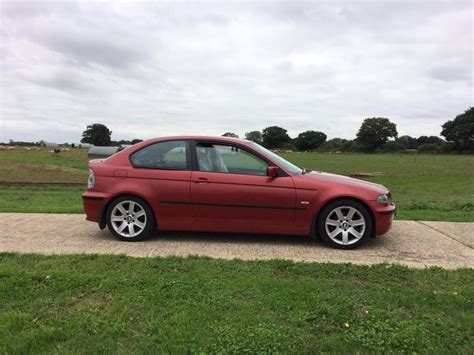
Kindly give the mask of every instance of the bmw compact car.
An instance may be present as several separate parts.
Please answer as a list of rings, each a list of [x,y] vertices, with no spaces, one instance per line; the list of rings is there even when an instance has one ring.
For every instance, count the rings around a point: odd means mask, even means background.
[[[89,162],[88,190],[82,195],[86,219],[98,223],[101,229],[107,227],[114,236],[124,241],[139,241],[157,230],[201,231],[223,232],[285,234],[319,236],[328,244],[336,248],[349,249],[357,247],[369,238],[384,234],[390,229],[396,208],[389,192],[384,186],[348,177],[320,172],[313,172],[296,166],[274,153],[251,141],[225,137],[178,136],[153,139],[136,144],[104,160],[93,160]]]

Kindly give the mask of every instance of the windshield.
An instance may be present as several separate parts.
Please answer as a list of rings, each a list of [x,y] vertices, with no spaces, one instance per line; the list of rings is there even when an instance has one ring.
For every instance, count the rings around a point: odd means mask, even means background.
[[[274,162],[285,169],[292,174],[300,175],[303,173],[303,169],[294,165],[286,160],[280,156],[254,142],[251,142],[250,144],[252,148],[259,152],[268,157]]]

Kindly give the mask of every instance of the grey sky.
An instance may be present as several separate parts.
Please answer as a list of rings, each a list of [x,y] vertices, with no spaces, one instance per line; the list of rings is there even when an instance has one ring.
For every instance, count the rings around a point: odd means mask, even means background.
[[[395,121],[400,135],[439,135],[441,124],[473,105],[473,3],[469,1],[412,1],[251,2],[49,2],[3,1],[1,7],[1,35],[0,52],[1,68],[0,141],[45,139],[60,142],[78,142],[87,124],[98,122],[106,124],[113,132],[113,139],[145,138],[175,134],[221,134],[229,130],[239,134],[273,125],[285,127],[292,137],[308,129],[325,131],[329,137],[353,138],[364,117],[383,116]]]

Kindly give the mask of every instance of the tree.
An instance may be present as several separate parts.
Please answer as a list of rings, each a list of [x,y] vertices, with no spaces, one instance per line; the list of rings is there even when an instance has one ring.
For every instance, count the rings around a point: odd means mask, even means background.
[[[266,128],[262,132],[262,142],[264,146],[270,149],[275,148],[280,148],[286,143],[290,142],[292,140],[287,133],[287,130],[277,126],[271,126]]]
[[[134,145],[134,144],[142,142],[144,140],[138,139],[132,139],[134,140],[129,140],[111,141],[111,145],[115,146],[128,145]]]
[[[442,154],[451,153],[452,151],[453,145],[451,144],[447,144],[446,142],[442,144],[425,144],[419,145],[417,149],[418,153],[438,154]]]
[[[258,144],[262,144],[262,133],[259,131],[253,131],[245,133],[245,138],[250,141],[252,141]]]
[[[358,144],[356,140],[349,140],[338,138],[334,138],[325,142],[320,146],[318,150],[320,151],[335,152],[339,151],[344,152],[358,152],[363,151],[363,147]]]
[[[87,129],[83,132],[82,136],[81,143],[87,143],[92,144],[96,146],[107,146],[111,145],[111,136],[112,132],[103,124],[93,124],[87,126]]]
[[[396,152],[403,151],[406,149],[404,145],[397,140],[398,141],[389,141],[378,148],[377,151],[384,152]]]
[[[363,146],[370,151],[373,151],[389,141],[389,138],[396,138],[398,135],[396,125],[386,118],[376,117],[372,118],[366,118],[363,122],[357,134],[357,141]]]
[[[436,136],[420,136],[417,140],[417,146],[431,144],[443,144],[446,142],[440,138]]]
[[[295,145],[298,150],[303,151],[316,149],[320,146],[325,142],[327,138],[326,134],[322,133],[323,132],[309,130],[301,133],[298,136],[295,140]]]
[[[407,135],[405,135],[400,137],[395,141],[398,143],[402,145],[406,149],[416,149],[418,145],[417,140],[417,139]]]
[[[239,138],[239,135],[236,134],[231,132],[227,132],[225,133],[221,136],[226,137]]]
[[[445,137],[448,142],[454,142],[454,148],[459,151],[470,152],[474,152],[474,107],[471,107],[463,113],[459,115],[453,120],[448,121],[442,125],[443,131],[442,129],[441,135]]]
[[[324,151],[341,151],[345,150],[345,148],[349,146],[350,142],[349,140],[338,138],[335,138],[328,140],[322,144],[319,150]]]

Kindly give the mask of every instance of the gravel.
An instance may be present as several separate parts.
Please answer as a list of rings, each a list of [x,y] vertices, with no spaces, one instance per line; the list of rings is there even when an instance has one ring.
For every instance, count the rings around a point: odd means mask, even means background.
[[[135,257],[166,256],[172,255],[181,256],[196,255],[227,259],[236,258],[246,260],[285,259],[308,262],[365,264],[394,263],[419,268],[437,266],[449,269],[474,268],[474,223],[398,221],[394,221],[393,229],[384,236],[372,239],[359,249],[347,251],[331,249],[318,241],[314,242],[310,238],[295,236],[253,235],[208,233],[161,232],[148,240],[133,243],[118,241],[106,230],[100,231],[97,224],[85,221],[84,215],[70,214],[44,214],[0,213],[0,252],[40,253],[47,254],[124,254]]]

